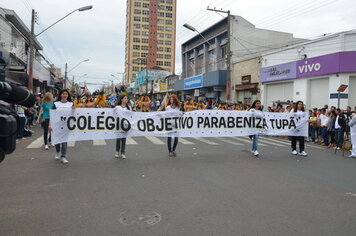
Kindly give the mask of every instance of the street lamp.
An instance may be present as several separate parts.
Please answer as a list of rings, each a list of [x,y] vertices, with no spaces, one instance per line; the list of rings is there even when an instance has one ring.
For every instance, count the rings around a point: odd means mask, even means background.
[[[196,29],[192,26],[186,23],[182,26],[194,32],[197,32],[209,45],[210,47],[211,45],[207,39]]]
[[[58,20],[49,26],[36,35],[34,33],[34,27],[35,23],[36,13],[34,9],[32,9],[31,24],[31,35],[29,41],[29,75],[28,88],[31,92],[33,89],[33,71],[34,51],[34,41],[37,37],[50,28],[56,24],[61,21],[65,18],[77,11],[84,11],[92,9],[94,7],[91,5],[87,6],[85,6],[74,10],[68,14]]]
[[[89,61],[89,59],[85,59],[87,60],[84,60],[80,62],[75,66],[68,71],[67,70],[67,62],[65,65],[65,76],[64,81],[65,79],[64,84],[64,88],[66,88],[67,76],[68,73],[72,71],[76,68],[81,64],[85,62]]]

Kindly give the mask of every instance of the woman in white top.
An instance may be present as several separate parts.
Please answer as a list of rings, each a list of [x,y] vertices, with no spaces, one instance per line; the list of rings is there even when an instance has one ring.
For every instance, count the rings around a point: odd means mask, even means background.
[[[171,94],[173,95],[170,95],[168,102],[167,102],[165,110],[168,111],[179,112],[181,108],[181,104],[178,98],[175,94]],[[168,137],[167,140],[167,144],[170,158],[171,157],[176,156],[176,152],[175,152],[178,142],[178,137],[174,137],[173,140],[173,147],[172,144],[172,137]]]
[[[294,155],[307,156],[307,154],[304,150],[305,146],[305,141],[303,136],[292,136],[291,139],[292,154]],[[304,105],[302,101],[298,101],[295,106],[291,113],[302,113],[306,110],[304,110]],[[300,150],[299,153],[296,151],[296,147],[297,139],[299,142],[299,146]]]
[[[116,150],[115,157],[118,158],[126,159],[125,153],[126,145],[126,138],[117,138],[116,141]],[[127,95],[121,95],[118,101],[118,105],[114,108],[117,109],[119,111],[130,111],[131,109],[129,105],[128,104],[128,100],[129,102]],[[121,149],[121,153],[120,151]]]
[[[253,116],[258,117],[263,117],[261,102],[260,100],[255,100],[252,105],[250,110],[248,111],[252,112]],[[252,149],[251,151],[254,156],[258,156],[259,155],[258,148],[258,143],[259,135],[252,135],[252,137],[250,136],[252,139]]]
[[[56,102],[54,102],[52,109],[70,109],[74,108],[72,103],[70,94],[68,90],[65,89],[60,91]],[[66,164],[68,164],[68,160],[66,159],[67,153],[67,142],[63,142],[65,143],[57,144],[55,145],[56,151],[55,159],[57,160],[61,160],[61,163]],[[51,127],[48,128],[51,130]]]

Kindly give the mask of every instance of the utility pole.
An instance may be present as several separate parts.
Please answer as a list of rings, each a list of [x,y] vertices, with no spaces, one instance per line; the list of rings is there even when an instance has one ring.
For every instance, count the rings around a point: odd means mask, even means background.
[[[223,9],[219,10],[215,8],[214,9],[207,7],[207,10],[216,12],[221,13],[226,13],[227,15],[227,46],[226,48],[227,52],[226,56],[227,56],[226,60],[227,68],[227,72],[226,91],[226,102],[230,102],[231,92],[231,59],[232,55],[230,43],[231,41],[230,36],[231,38],[230,15],[230,10],[226,11],[222,10]]]
[[[34,9],[32,9],[31,22],[31,29],[29,43],[29,56],[28,77],[29,75],[28,84],[28,90],[31,92],[33,92],[33,69],[34,51],[34,36],[35,38],[34,32],[34,28],[36,16],[36,13]]]
[[[66,89],[67,77],[67,72],[68,74],[67,69],[68,71],[67,66],[67,62],[65,65],[65,72],[64,83],[63,88]]]

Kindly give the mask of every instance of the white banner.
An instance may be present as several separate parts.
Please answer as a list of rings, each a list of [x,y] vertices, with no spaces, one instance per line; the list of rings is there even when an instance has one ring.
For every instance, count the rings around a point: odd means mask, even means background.
[[[246,111],[212,110],[199,110],[188,112],[142,112],[120,111],[110,108],[78,108],[76,109],[65,109],[51,110],[52,143],[56,144],[64,142],[85,140],[108,139],[113,139],[134,136],[156,136],[165,137],[169,136],[186,137],[215,137],[238,136],[245,136],[257,134],[262,135],[303,136],[308,136],[308,115],[305,113],[275,113],[263,112],[261,116],[256,116],[254,112]]]

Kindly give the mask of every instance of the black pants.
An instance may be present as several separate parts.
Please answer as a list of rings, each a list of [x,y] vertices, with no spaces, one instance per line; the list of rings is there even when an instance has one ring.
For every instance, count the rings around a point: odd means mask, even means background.
[[[344,140],[344,132],[342,128],[339,128],[335,129],[335,137],[337,145],[337,147],[342,148],[342,147]]]
[[[178,137],[174,137],[173,149],[172,146],[172,137],[168,137],[167,141],[168,151],[171,152],[175,151],[178,143]]]
[[[119,154],[120,150],[121,148],[121,154],[125,154],[126,142],[126,138],[119,138],[117,139],[116,140],[116,150]]]
[[[302,136],[292,136],[291,139],[292,140],[291,143],[292,150],[296,150],[296,149],[297,139],[299,143],[300,152],[303,152],[305,147],[304,141],[304,137]]]
[[[49,126],[49,119],[45,119],[43,122],[44,134],[44,144],[47,145],[49,140],[50,143],[51,141],[51,136],[50,136],[48,128]],[[48,134],[49,134],[49,138],[48,139]]]

